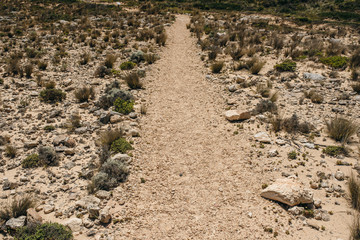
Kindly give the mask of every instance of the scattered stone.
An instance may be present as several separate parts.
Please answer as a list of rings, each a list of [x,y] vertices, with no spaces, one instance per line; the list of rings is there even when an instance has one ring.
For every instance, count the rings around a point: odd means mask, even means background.
[[[110,199],[111,195],[111,193],[107,191],[101,190],[100,190],[96,192],[95,195],[97,197],[100,199]]]
[[[48,214],[54,211],[55,210],[55,206],[53,205],[45,205],[43,208],[45,214]]]
[[[109,212],[109,208],[107,207],[106,207],[100,211],[99,218],[100,222],[106,224],[110,222],[111,218],[111,216]]]
[[[66,221],[64,225],[69,227],[73,232],[79,232],[81,229],[82,224],[82,220],[80,218],[76,218],[76,217],[74,218],[70,218],[70,219]]]
[[[307,79],[315,81],[322,81],[326,79],[323,75],[318,74],[314,73],[310,73],[306,72],[303,75],[304,79]]]
[[[237,121],[249,119],[251,118],[251,113],[249,112],[243,112],[241,113],[236,110],[230,110],[225,112],[225,118],[229,121]]]
[[[42,223],[42,217],[38,214],[34,208],[30,208],[28,209],[27,210],[27,223],[30,224],[37,224]]]
[[[262,191],[261,196],[265,198],[281,202],[290,206],[294,206],[300,204],[304,204],[313,203],[313,193],[309,190],[304,188],[303,184],[293,178],[287,178],[283,179],[278,179],[272,184],[266,188]]]
[[[345,178],[345,176],[343,172],[339,171],[338,170],[335,174],[335,178],[340,181],[343,181]]]
[[[257,142],[258,141],[262,143],[271,143],[271,140],[269,136],[266,132],[260,132],[254,135],[254,136]]]
[[[6,222],[5,226],[8,228],[13,229],[11,230],[16,230],[18,228],[25,226],[26,216],[21,216],[17,218],[12,218]]]

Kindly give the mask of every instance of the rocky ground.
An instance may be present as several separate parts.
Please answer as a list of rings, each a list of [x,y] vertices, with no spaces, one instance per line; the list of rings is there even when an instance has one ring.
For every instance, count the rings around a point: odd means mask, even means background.
[[[359,36],[352,27],[327,25],[298,25],[285,19],[269,16],[230,14],[177,15],[176,19],[170,14],[156,14],[146,7],[142,12],[121,10],[114,6],[104,10],[112,13],[69,20],[54,21],[50,24],[18,18],[25,28],[18,30],[20,24],[5,14],[23,16],[24,12],[3,13],[0,46],[3,59],[0,64],[1,74],[1,168],[1,203],[5,205],[29,194],[36,200],[26,217],[20,216],[2,223],[3,239],[12,239],[5,233],[32,221],[59,222],[71,228],[75,239],[347,239],[354,213],[349,202],[347,183],[350,174],[358,169],[358,138],[356,133],[345,145],[346,152],[331,153],[329,146],[342,146],[329,137],[325,123],[336,116],[357,120],[359,98],[355,87],[357,70],[350,70],[353,55],[359,41]],[[134,150],[105,153],[98,140],[106,133],[121,128],[124,132],[123,136]],[[114,185],[96,185],[97,176],[104,171],[104,166],[109,160],[126,165],[121,174],[131,172]],[[59,163],[45,166],[26,167],[23,162],[30,155],[44,150]],[[66,98],[52,103],[38,97],[50,81],[54,81],[57,88],[66,93]],[[134,101],[134,109],[130,113],[122,114],[112,106],[104,107],[104,102],[130,96]],[[96,97],[80,103],[74,92],[84,87],[93,87]],[[136,72],[143,86],[139,89],[134,89],[124,81],[130,72]],[[347,57],[343,66],[328,66],[327,56]],[[136,63],[133,70],[121,70],[119,65],[129,61]],[[287,59],[292,59],[287,69],[275,67]],[[105,62],[112,56],[116,56],[112,66],[108,67]],[[223,65],[218,74],[214,69],[214,62]],[[26,68],[29,64],[33,66],[30,76],[26,77]],[[164,28],[167,36],[166,45],[161,44]],[[85,54],[89,54],[89,61],[82,65]],[[11,59],[18,59],[15,68],[11,64]],[[153,64],[149,54],[154,54],[156,60]],[[40,68],[43,62],[47,63],[46,69]]]

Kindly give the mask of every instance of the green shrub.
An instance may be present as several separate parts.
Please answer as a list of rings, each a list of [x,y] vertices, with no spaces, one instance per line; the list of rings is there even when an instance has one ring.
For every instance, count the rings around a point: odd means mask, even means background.
[[[285,61],[279,64],[275,65],[275,69],[278,71],[283,72],[294,72],[296,69],[296,62],[289,60],[285,60]]]
[[[288,158],[293,160],[297,158],[297,154],[295,150],[292,151],[288,153]]]
[[[324,150],[323,148],[323,153],[324,153],[330,156],[338,156],[344,154],[346,154],[346,151],[344,147],[342,146],[327,146]]]
[[[352,121],[343,118],[337,117],[327,122],[326,120],[327,129],[329,134],[332,139],[345,143],[347,143],[349,138],[357,132],[358,128],[357,124],[356,124]]]
[[[129,150],[131,150],[133,149],[130,143],[124,138],[120,138],[116,140],[111,144],[110,150],[114,152],[115,153],[125,153]]]
[[[95,175],[92,179],[92,184],[95,189],[102,190],[109,190],[115,187],[121,182],[122,182],[126,181],[129,171],[126,164],[117,160],[109,159],[104,163],[100,169],[100,172]]]
[[[21,162],[23,168],[34,168],[39,166],[40,165],[39,156],[39,155],[35,153],[33,154],[32,154],[26,157],[22,162],[22,164]]]
[[[108,130],[101,133],[99,139],[96,141],[97,145],[102,146],[100,147],[105,147],[108,149],[110,149],[110,147],[114,141],[124,136],[124,131],[121,129],[115,129],[113,130]]]
[[[42,224],[25,226],[16,230],[15,236],[15,240],[72,240],[73,236],[71,230],[63,225],[58,223],[44,223]]]
[[[44,130],[49,132],[55,130],[55,127],[52,125],[48,125],[44,127]]]
[[[124,100],[120,98],[117,98],[114,103],[115,111],[124,114],[128,114],[133,111],[134,102],[130,100]]]
[[[123,70],[129,70],[133,69],[136,65],[136,64],[130,61],[126,61],[128,62],[124,62],[120,65],[120,69]]]
[[[55,83],[53,82],[49,82],[46,86],[46,88],[40,92],[40,97],[41,101],[43,101],[49,103],[61,102],[62,100],[66,98],[66,93],[62,92],[63,91],[59,89],[55,89]]]
[[[337,69],[340,68],[342,68],[346,66],[348,62],[348,58],[347,57],[339,56],[332,56],[330,57],[326,57],[320,58],[320,62],[321,62],[326,65],[330,66]]]
[[[222,69],[224,66],[224,62],[220,61],[222,62],[217,62],[211,65],[212,74],[213,73],[220,73]]]

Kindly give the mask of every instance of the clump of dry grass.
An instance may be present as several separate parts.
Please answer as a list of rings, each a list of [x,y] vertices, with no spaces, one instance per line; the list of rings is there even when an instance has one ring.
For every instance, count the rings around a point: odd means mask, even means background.
[[[22,216],[26,216],[27,214],[27,209],[34,207],[35,203],[34,199],[30,196],[26,196],[18,199],[14,199],[12,202],[7,205],[2,207],[0,211],[0,220],[4,221],[4,222],[12,218],[16,218]]]
[[[95,95],[95,91],[93,87],[87,87],[85,86],[75,91],[74,94],[76,98],[80,103],[84,102],[88,102],[89,99],[94,99]]]
[[[128,86],[132,89],[141,89],[143,86],[142,82],[140,80],[139,75],[135,72],[131,72],[133,73],[130,73],[125,76],[125,80]]]
[[[311,90],[307,92],[306,90],[304,93],[304,97],[309,99],[314,103],[322,103],[324,99],[322,95],[316,91],[315,90]]]
[[[117,129],[105,131],[101,133],[99,139],[96,141],[97,145],[106,147],[109,149],[112,143],[116,140],[124,136],[124,131],[120,128],[121,129]]]
[[[359,214],[355,214],[354,218],[353,219],[352,225],[350,227],[350,238],[348,239],[353,240],[360,240],[360,218]]]
[[[351,173],[348,183],[348,190],[351,203],[352,207],[357,210],[360,210],[360,183],[358,179],[357,180],[353,173],[352,175]]]
[[[104,62],[104,66],[108,68],[113,68],[113,66],[117,59],[117,56],[113,54],[108,54],[110,55],[107,55],[105,60]]]
[[[358,130],[358,125],[352,121],[344,118],[338,117],[326,122],[327,129],[330,137],[335,140],[343,143],[347,143],[350,137],[355,134]]]

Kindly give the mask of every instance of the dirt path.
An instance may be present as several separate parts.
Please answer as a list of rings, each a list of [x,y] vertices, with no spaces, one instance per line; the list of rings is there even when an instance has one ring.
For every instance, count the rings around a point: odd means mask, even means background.
[[[181,14],[172,27],[168,29],[168,43],[161,54],[161,59],[153,66],[147,78],[146,85],[149,97],[147,115],[142,121],[142,131],[141,143],[136,147],[142,151],[137,152],[134,165],[138,165],[139,170],[134,170],[129,181],[133,192],[126,205],[127,214],[132,220],[121,227],[118,239],[262,239],[271,238],[271,234],[264,234],[262,222],[271,221],[268,216],[260,216],[261,204],[263,200],[259,197],[259,186],[261,186],[261,174],[255,175],[245,165],[244,146],[248,144],[248,136],[240,135],[234,136],[226,130],[230,128],[222,115],[225,107],[224,102],[220,94],[222,90],[207,81],[204,68],[196,47],[196,40],[185,27],[190,18]],[[141,176],[147,181],[144,185],[139,183]],[[251,213],[255,216],[250,218]]]
[[[181,15],[168,31],[168,42],[161,55],[161,59],[155,65],[147,78],[146,87],[149,91],[149,101],[148,112],[143,124],[142,135],[142,152],[136,162],[141,170],[132,176],[137,183],[142,176],[146,179],[146,183],[134,187],[139,189],[129,205],[134,216],[132,223],[124,227],[124,231],[128,231],[132,237],[143,239],[198,239],[213,238],[234,239],[239,237],[239,218],[249,206],[239,204],[252,196],[248,190],[247,174],[244,170],[241,158],[241,142],[234,142],[224,134],[224,120],[221,114],[224,108],[221,97],[209,84],[205,79],[205,70],[196,49],[195,40],[185,26],[189,21],[189,17]]]

